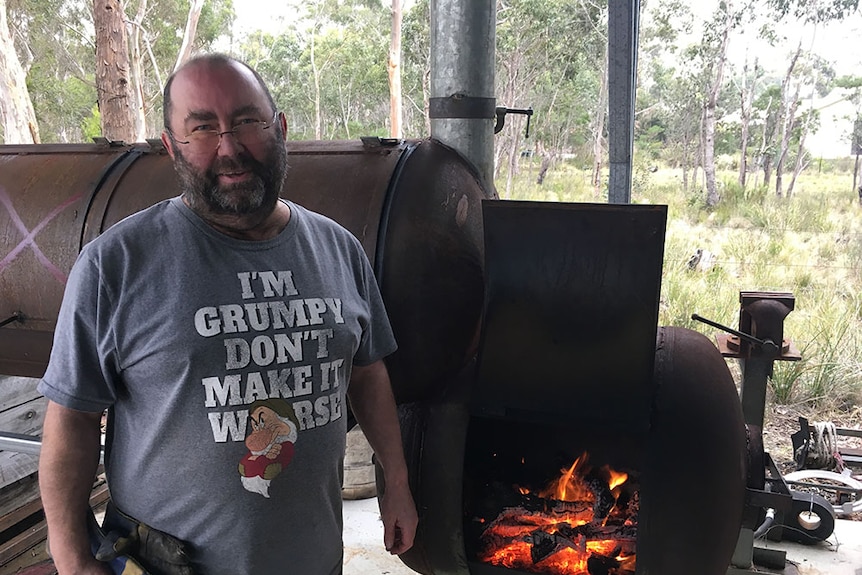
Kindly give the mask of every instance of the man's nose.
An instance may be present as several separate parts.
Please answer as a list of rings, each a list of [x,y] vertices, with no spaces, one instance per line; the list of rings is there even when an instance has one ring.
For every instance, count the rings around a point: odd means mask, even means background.
[[[240,142],[235,131],[230,130],[219,133],[219,142],[217,148],[217,153],[222,156],[234,156],[245,148]]]

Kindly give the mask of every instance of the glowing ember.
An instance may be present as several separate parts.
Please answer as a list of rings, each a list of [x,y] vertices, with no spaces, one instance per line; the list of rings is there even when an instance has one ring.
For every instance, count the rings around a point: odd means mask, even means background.
[[[622,488],[629,476],[606,467],[596,470],[588,468],[586,452],[544,489],[535,494],[522,487],[516,488],[522,497],[522,505],[507,508],[488,524],[481,537],[484,550],[479,559],[484,562],[513,569],[550,575],[630,575],[634,573],[637,514],[637,493],[621,502]]]

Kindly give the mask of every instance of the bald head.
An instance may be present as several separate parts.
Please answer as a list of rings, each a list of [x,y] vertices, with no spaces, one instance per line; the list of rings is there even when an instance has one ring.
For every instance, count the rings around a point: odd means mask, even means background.
[[[276,110],[275,102],[268,88],[259,73],[246,63],[227,55],[219,53],[211,53],[197,56],[187,61],[179,68],[173,72],[166,82],[163,92],[163,120],[165,128],[170,128],[171,115],[173,107],[171,88],[176,78],[192,71],[204,69],[233,68],[240,72],[251,74],[266,97],[272,110]]]

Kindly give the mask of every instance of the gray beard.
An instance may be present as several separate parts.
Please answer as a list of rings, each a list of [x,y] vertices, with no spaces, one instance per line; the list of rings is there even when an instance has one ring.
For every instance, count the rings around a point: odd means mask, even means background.
[[[223,187],[216,184],[203,190],[201,195],[195,195],[203,201],[210,212],[220,214],[243,215],[256,212],[264,205],[267,195],[264,183],[259,176],[252,181]]]
[[[252,170],[254,177],[251,181],[223,186],[219,185],[216,171],[218,163],[203,172],[196,170],[186,159],[178,149],[175,154],[175,167],[183,194],[191,208],[198,213],[207,213],[217,215],[245,215],[253,213],[269,205],[274,207],[280,195],[286,170],[286,151],[283,143],[278,139],[269,150],[263,162],[258,162],[247,155],[221,161],[220,165],[226,167],[239,167]]]

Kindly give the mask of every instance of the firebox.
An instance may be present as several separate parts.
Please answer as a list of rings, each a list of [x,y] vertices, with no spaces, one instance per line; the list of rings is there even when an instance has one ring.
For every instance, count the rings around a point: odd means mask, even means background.
[[[400,406],[405,449],[420,520],[416,544],[401,560],[422,574],[545,575],[719,575],[726,571],[739,534],[746,487],[746,435],[735,384],[719,351],[705,336],[683,328],[657,327],[667,208],[663,206],[484,201],[483,206],[486,298],[477,361],[433,400]]]
[[[635,574],[640,497],[639,476],[642,465],[632,466],[639,458],[637,453],[628,452],[610,436],[599,433],[589,437],[572,430],[572,426],[540,424],[521,425],[503,420],[475,419],[471,424],[467,450],[471,455],[465,462],[465,535],[466,553],[473,563],[471,573],[498,573],[501,566],[519,573],[544,573],[556,575],[589,574]]]

